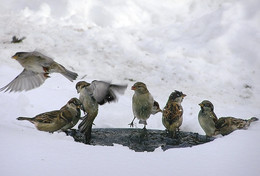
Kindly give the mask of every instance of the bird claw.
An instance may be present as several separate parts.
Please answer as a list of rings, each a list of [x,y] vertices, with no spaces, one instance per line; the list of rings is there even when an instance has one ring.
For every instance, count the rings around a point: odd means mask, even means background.
[[[132,121],[130,124],[127,124],[131,127],[134,127],[134,125]]]

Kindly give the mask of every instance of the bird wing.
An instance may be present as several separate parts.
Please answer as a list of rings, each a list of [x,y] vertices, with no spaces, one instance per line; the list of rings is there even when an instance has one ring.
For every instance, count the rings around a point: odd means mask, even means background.
[[[214,112],[215,111],[211,111],[210,117],[211,116],[212,117],[214,122],[216,123],[218,120],[217,116],[216,115]]]
[[[44,113],[38,115],[33,119],[35,120],[42,123],[51,123],[53,122],[55,118],[57,118],[60,112],[59,110],[54,110],[56,111],[52,111]]]
[[[102,105],[106,103],[107,102],[117,101],[117,98],[116,93],[123,94],[125,90],[127,87],[127,85],[122,85],[110,84],[109,82],[101,81],[94,80],[89,87],[89,88],[91,91],[92,95],[98,103],[98,104]]]
[[[152,109],[152,114],[154,115],[159,112],[162,112],[162,110],[161,110],[158,102],[154,100],[154,103]]]
[[[61,110],[61,111],[59,115],[59,118],[67,122],[68,123],[70,123],[73,119],[71,118],[73,118],[71,113],[68,109],[65,109]]]
[[[36,57],[40,58],[46,62],[46,64],[48,64],[49,66],[49,64],[54,62],[55,61],[51,58],[45,55],[44,55],[41,53],[37,51],[32,51],[34,52],[30,53]]]
[[[90,92],[95,99],[98,103],[102,102],[106,96],[109,90],[109,87],[110,83],[102,81],[98,81],[94,80],[88,88],[89,88]]]
[[[226,121],[226,120],[227,119],[222,117],[218,119],[215,123],[215,127],[218,129],[222,128],[228,125]]]
[[[44,82],[48,77],[49,76],[45,76],[44,73],[35,73],[35,72],[24,69],[19,75],[8,84],[0,89],[0,91],[6,90],[5,91],[5,92],[9,91],[10,92],[16,92],[25,90],[25,91],[33,89],[37,87],[38,87],[44,83]]]
[[[164,109],[163,111],[163,115],[170,124],[174,123],[176,121],[182,116],[183,112],[181,105],[180,107],[177,103],[171,102],[173,103],[168,103]]]

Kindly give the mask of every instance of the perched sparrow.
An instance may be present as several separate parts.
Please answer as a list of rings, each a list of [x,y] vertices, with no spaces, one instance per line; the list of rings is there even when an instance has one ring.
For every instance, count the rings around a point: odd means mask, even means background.
[[[13,92],[11,91],[18,92],[16,91],[30,90],[35,88],[38,87],[43,84],[46,79],[49,78],[49,74],[54,72],[62,74],[64,76],[71,81],[75,80],[77,78],[78,74],[68,70],[63,66],[54,61],[53,59],[38,52],[34,51],[35,52],[17,52],[12,58],[17,60],[24,68],[24,69],[17,77],[4,87],[0,89],[0,91],[4,91],[2,90]]]
[[[125,90],[127,87],[127,85],[117,85],[102,81],[98,81],[94,80],[91,84],[84,81],[81,81],[76,84],[76,89],[79,94],[79,98],[82,103],[83,107],[83,110],[87,115],[79,125],[78,127],[81,133],[85,134],[86,140],[90,140],[91,136],[92,125],[98,113],[98,104],[102,105],[106,103],[107,102],[112,102],[117,101],[117,98],[116,93],[123,94]]]
[[[183,118],[183,109],[181,105],[181,103],[186,95],[179,91],[175,90],[175,92],[172,92],[165,107],[164,107],[162,115],[162,122],[166,129],[168,130],[171,137],[175,137],[176,132],[176,128],[179,132],[179,128],[182,124]]]
[[[146,129],[147,122],[146,121],[150,116],[151,114],[155,114],[158,112],[162,112],[159,106],[158,102],[154,101],[153,97],[152,96],[148,90],[145,84],[141,82],[136,82],[132,87],[131,89],[135,91],[135,92],[132,98],[132,108],[134,116],[134,118],[130,124],[129,123],[130,127],[133,127],[133,123],[136,117],[137,119],[138,117],[140,125],[141,124],[144,124],[144,129]]]
[[[50,132],[54,132],[59,130],[65,126],[72,123],[73,119],[78,115],[78,109],[80,105],[76,98],[72,98],[72,99],[68,101],[68,103],[59,110],[52,111],[40,114],[32,118],[26,117],[18,117],[17,120],[27,120],[34,124],[38,130],[43,131]]]
[[[227,135],[234,131],[238,129],[246,129],[250,126],[251,122],[256,121],[259,119],[255,117],[253,117],[247,120],[238,118],[230,117],[222,117],[220,118],[219,118],[215,125],[216,127],[216,133],[218,134]]]
[[[202,128],[203,129],[207,136],[212,136],[216,135],[215,132],[216,129],[215,124],[217,121],[218,120],[217,117],[214,112],[214,108],[213,104],[209,101],[208,100],[204,100],[199,104],[201,108],[200,113],[199,111],[198,117],[199,123]]]

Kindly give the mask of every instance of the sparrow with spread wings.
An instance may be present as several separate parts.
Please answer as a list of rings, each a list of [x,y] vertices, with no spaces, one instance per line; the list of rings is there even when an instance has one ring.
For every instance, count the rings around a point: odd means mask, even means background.
[[[87,114],[86,115],[83,120],[78,126],[79,130],[83,135],[83,142],[85,143],[89,143],[91,136],[92,126],[95,119],[98,113],[99,105],[102,105],[106,103],[115,102],[118,100],[117,93],[120,94],[124,94],[125,90],[127,87],[127,85],[119,85],[108,83],[110,82],[100,81],[95,80],[90,83],[84,82],[86,81],[81,81],[76,84],[76,89],[79,94],[79,99],[82,103],[83,107],[83,111]]]
[[[75,80],[77,78],[78,74],[74,72],[68,70],[63,66],[60,64],[56,62],[51,58],[40,53],[36,51],[32,52],[17,52],[12,58],[17,60],[24,68],[22,72],[14,79],[8,84],[0,89],[0,91],[8,91],[12,92],[27,91],[36,88],[40,86],[44,83],[46,79],[50,77],[49,74],[54,73],[59,73],[61,74],[71,81]]]

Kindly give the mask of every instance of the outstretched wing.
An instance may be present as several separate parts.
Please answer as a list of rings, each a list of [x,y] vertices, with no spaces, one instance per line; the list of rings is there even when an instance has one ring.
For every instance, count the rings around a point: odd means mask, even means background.
[[[125,90],[127,87],[127,85],[122,85],[110,84],[109,82],[99,81],[94,80],[89,87],[92,92],[92,95],[98,103],[99,104],[101,105],[106,103],[107,102],[117,101],[117,98],[116,93],[123,94]]]
[[[35,72],[24,69],[17,77],[8,84],[2,88],[1,87],[0,91],[4,91],[4,89],[6,93],[7,91],[12,92],[16,92],[25,90],[25,91],[33,89],[37,87],[38,87],[44,83],[44,82],[48,77],[43,74],[45,73],[35,73]]]

